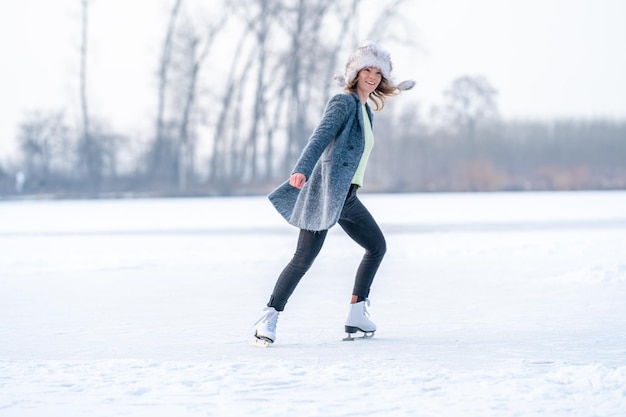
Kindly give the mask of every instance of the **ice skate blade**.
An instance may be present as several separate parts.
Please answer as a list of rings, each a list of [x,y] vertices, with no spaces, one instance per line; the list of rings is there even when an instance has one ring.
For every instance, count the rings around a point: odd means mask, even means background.
[[[354,334],[357,334],[355,333],[347,333],[346,337],[341,340],[344,341],[353,341],[359,339],[368,339],[373,337],[375,332],[363,332],[362,336],[353,337]]]
[[[272,345],[273,341],[267,338],[255,337],[253,341],[252,340],[252,345],[257,347],[266,348]]]

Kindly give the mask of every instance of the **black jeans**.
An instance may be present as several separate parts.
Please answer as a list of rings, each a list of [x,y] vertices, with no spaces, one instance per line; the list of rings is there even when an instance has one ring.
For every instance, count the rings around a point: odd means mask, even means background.
[[[357,243],[366,250],[356,274],[353,295],[364,299],[368,297],[373,280],[386,251],[386,243],[382,232],[372,216],[358,198],[357,193],[358,186],[353,184],[350,189],[338,222],[345,232]],[[322,248],[328,231],[316,231],[300,230],[296,252],[291,260],[281,273],[276,283],[268,304],[269,307],[273,307],[278,311],[283,311],[286,304],[301,279],[311,266]]]

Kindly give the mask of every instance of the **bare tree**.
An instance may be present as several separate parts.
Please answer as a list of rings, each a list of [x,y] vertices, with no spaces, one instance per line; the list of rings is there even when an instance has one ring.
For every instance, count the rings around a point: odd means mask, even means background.
[[[170,166],[171,151],[171,147],[169,143],[169,135],[166,135],[166,129],[167,125],[165,119],[166,94],[169,80],[169,73],[171,65],[172,47],[173,40],[175,33],[176,22],[181,8],[182,0],[175,0],[169,16],[168,24],[162,50],[159,64],[158,79],[158,93],[157,110],[155,139],[148,159],[148,173],[153,179],[160,180],[164,180],[169,175],[169,169],[164,168]]]
[[[496,102],[497,91],[484,76],[463,76],[454,80],[450,88],[445,92],[446,102],[445,110],[448,121],[456,128],[463,132],[471,145],[476,140],[476,129],[481,122],[485,122],[493,120],[497,118],[499,113]]]
[[[82,0],[81,38],[80,59],[80,95],[82,122],[82,131],[81,138],[79,142],[79,152],[80,158],[88,179],[90,188],[94,191],[98,188],[101,178],[101,157],[98,144],[90,129],[90,118],[88,105],[87,88],[87,63],[88,41],[88,20],[89,0]]]
[[[225,85],[225,91],[222,96],[216,125],[212,139],[212,150],[209,162],[209,178],[213,181],[222,185],[228,181],[228,165],[229,155],[227,143],[229,125],[228,121],[234,117],[240,111],[240,107],[236,106],[234,99],[245,79],[252,62],[252,57],[250,56],[247,62],[241,63],[240,60],[244,54],[243,51],[248,31],[244,30],[237,43]],[[242,73],[237,72],[238,68],[244,68]]]
[[[87,78],[87,58],[88,36],[88,14],[89,0],[82,0],[81,40],[80,69],[80,93],[83,128],[83,137],[86,141],[89,137],[89,116],[86,90]]]
[[[243,31],[240,33],[228,78],[226,93],[222,99],[222,114],[219,118],[213,145],[214,151],[211,160],[211,173],[217,173],[216,167],[224,158],[217,151],[219,143],[223,142],[225,137],[226,119],[231,117],[246,121],[246,125],[236,128],[236,132],[248,132],[241,137],[237,136],[230,139],[238,145],[231,144],[230,161],[234,177],[241,181],[259,181],[262,162],[266,165],[265,176],[271,173],[271,159],[267,159],[267,152],[271,154],[273,134],[273,128],[269,120],[268,101],[268,93],[272,88],[274,83],[268,83],[272,59],[277,59],[271,54],[278,29],[279,12],[284,2],[277,0],[242,0],[231,4],[235,13],[244,23]],[[247,105],[247,96],[251,97],[249,114],[242,119],[241,112],[249,110],[241,108],[236,104]],[[247,88],[248,93],[239,101],[242,88]],[[264,144],[266,150],[265,159],[260,149]],[[245,56],[247,61],[242,65],[241,59]],[[238,148],[238,155],[231,153]]]
[[[277,10],[282,6],[279,0],[264,0],[258,1],[242,0],[230,3],[235,16],[240,18],[244,24],[237,41],[221,101],[221,107],[213,136],[212,151],[209,163],[209,174],[211,181],[222,188],[232,181],[258,181],[261,159],[259,149],[264,137],[267,146],[271,148],[271,128],[267,119],[267,92],[270,88],[266,80],[269,72],[270,49],[272,45],[271,35],[276,29]],[[251,105],[249,109],[245,107],[249,98]]]
[[[331,11],[332,0],[318,0],[312,1],[298,0],[290,7],[285,7],[283,20],[288,35],[289,45],[283,58],[284,66],[284,79],[287,87],[285,99],[288,111],[286,116],[287,132],[287,143],[281,171],[286,172],[291,166],[305,144],[312,129],[312,119],[308,117],[310,109],[320,108],[311,101],[312,96],[321,89],[312,82],[301,82],[310,78],[310,74],[314,74],[318,72],[324,73],[325,68],[320,60],[323,42],[321,40],[324,19]]]
[[[257,179],[258,153],[258,137],[261,123],[265,121],[266,114],[265,107],[265,91],[268,49],[269,45],[268,39],[272,21],[271,16],[275,14],[276,6],[274,0],[260,0],[260,7],[257,19],[251,21],[256,41],[256,49],[258,52],[258,66],[255,90],[255,96],[252,115],[252,121],[249,132],[247,142],[247,148],[251,150],[249,159],[250,163],[251,175],[253,179]]]
[[[61,178],[68,179],[73,163],[70,157],[73,153],[69,137],[70,130],[64,122],[63,112],[57,111],[48,113],[36,112],[29,114],[19,127],[18,141],[24,160],[24,170],[30,184],[36,188],[58,183]]]
[[[178,180],[178,187],[181,192],[187,191],[189,178],[193,176],[194,144],[190,135],[190,121],[192,112],[197,100],[197,91],[199,74],[219,33],[226,21],[227,14],[225,13],[214,22],[207,24],[207,32],[202,38],[192,30],[184,35],[184,42],[186,46],[183,50],[187,58],[185,63],[182,67],[182,75],[185,85],[182,90],[182,107],[179,125],[178,141],[179,145]]]

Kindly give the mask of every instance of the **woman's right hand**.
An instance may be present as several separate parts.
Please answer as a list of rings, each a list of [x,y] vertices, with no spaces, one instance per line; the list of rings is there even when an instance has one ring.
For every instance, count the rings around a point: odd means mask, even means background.
[[[294,187],[298,189],[301,189],[307,180],[305,175],[301,173],[293,173],[290,178],[289,180],[289,184]]]

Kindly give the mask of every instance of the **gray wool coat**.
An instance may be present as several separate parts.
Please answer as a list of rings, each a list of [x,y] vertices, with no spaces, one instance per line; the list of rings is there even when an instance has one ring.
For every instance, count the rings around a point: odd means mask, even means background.
[[[269,194],[268,198],[277,210],[290,224],[299,228],[314,231],[326,230],[337,224],[348,192],[364,150],[364,122],[359,97],[355,92],[351,94],[337,94],[330,99],[320,122],[302,152],[292,172],[299,172],[305,175],[307,180],[302,189],[295,188],[286,181]],[[366,103],[366,109],[371,123],[373,119],[371,110]]]

